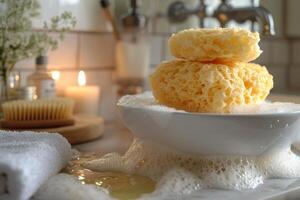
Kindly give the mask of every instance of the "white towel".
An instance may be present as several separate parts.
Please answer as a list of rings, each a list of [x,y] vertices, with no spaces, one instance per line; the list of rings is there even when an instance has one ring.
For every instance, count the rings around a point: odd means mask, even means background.
[[[33,197],[32,200],[114,200],[114,198],[111,198],[106,190],[102,188],[95,185],[89,184],[83,184],[79,181],[70,175],[64,174],[59,174],[50,178],[37,192]]]
[[[57,174],[67,163],[71,156],[71,147],[67,140],[58,134],[48,133],[20,132],[0,131],[0,200],[28,200],[50,176]]]

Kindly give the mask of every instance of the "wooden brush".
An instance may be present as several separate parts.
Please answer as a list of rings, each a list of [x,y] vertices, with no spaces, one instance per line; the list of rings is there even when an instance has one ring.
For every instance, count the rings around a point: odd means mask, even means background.
[[[62,98],[56,98],[52,99],[43,99],[30,101],[22,100],[13,101],[7,102],[2,105],[4,120],[2,120],[1,125],[2,128],[21,129],[46,128],[64,126],[70,125],[74,124],[73,114],[74,102],[72,99]]]

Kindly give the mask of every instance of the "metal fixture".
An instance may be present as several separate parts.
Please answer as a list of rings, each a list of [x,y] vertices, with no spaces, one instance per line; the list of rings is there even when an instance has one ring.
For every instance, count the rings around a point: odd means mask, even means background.
[[[167,15],[170,22],[173,23],[179,23],[184,21],[191,15],[195,15],[199,16],[200,21],[199,24],[200,27],[204,27],[204,18],[207,17],[207,14],[205,2],[204,0],[200,0],[198,6],[197,4],[196,8],[190,9],[187,8],[183,2],[179,1],[177,1],[171,4],[170,5],[168,9]]]
[[[139,8],[141,4],[140,0],[130,0],[130,12],[121,17],[121,30],[123,33],[123,39],[125,39],[129,37],[132,42],[134,43],[138,42],[139,38],[147,32],[147,23],[148,21],[146,16],[140,13],[139,12]]]
[[[110,4],[109,0],[100,0],[100,4],[103,10],[103,13],[107,20],[111,23],[112,27],[112,30],[114,37],[116,40],[117,41],[121,40],[120,34],[118,29],[116,23],[115,19],[110,9]]]
[[[147,18],[146,16],[139,13],[138,11],[140,4],[140,0],[130,0],[130,6],[131,8],[129,13],[121,17],[121,24],[124,29],[127,30],[131,31],[133,29],[141,29],[146,28],[147,24]]]
[[[247,21],[256,22],[260,23],[261,27],[261,33],[265,35],[273,35],[275,34],[274,25],[274,21],[272,16],[269,11],[265,8],[261,6],[234,8],[229,2],[228,4],[228,0],[221,0],[221,4],[218,7],[213,13],[213,17],[217,18],[220,23],[221,27],[225,27],[227,23],[231,20],[233,20],[237,22],[238,23],[243,23]]]
[[[211,16],[207,12],[207,5],[205,4],[205,0],[200,0],[198,4],[195,9],[188,9],[182,1],[177,1],[173,3],[169,6],[167,14],[168,18],[171,23],[179,23],[184,21],[191,15],[195,15],[199,16],[200,22],[200,27],[204,27],[204,21],[206,17],[210,17],[216,18],[219,22],[221,27],[225,27],[229,21],[233,20],[239,23],[243,23],[249,20],[249,21],[254,22],[258,22],[261,26],[261,33],[264,35],[273,35],[275,34],[273,17],[267,9],[263,7],[253,3],[254,6],[235,8],[226,0],[221,0],[220,4]]]
[[[120,33],[122,38],[116,46],[116,74],[115,78],[117,85],[117,94],[121,96],[127,94],[134,94],[139,93],[142,91],[144,84],[144,78],[146,75],[147,70],[149,66],[148,59],[149,61],[149,40],[147,32],[147,24],[148,20],[147,17],[139,12],[139,8],[141,5],[141,0],[129,0],[130,8],[128,12],[120,18]]]

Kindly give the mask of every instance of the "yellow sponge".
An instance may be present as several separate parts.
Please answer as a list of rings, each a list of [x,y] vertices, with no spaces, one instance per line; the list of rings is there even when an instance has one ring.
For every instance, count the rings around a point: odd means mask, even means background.
[[[226,28],[204,29],[192,29],[184,30],[172,35],[169,40],[169,47],[171,52],[175,57],[195,61],[233,61],[248,62],[253,60],[257,58],[262,52],[258,44],[260,38],[258,33],[253,33],[244,29],[236,28]]]
[[[150,80],[152,88],[153,94],[158,101],[162,104],[179,109],[191,112],[206,112],[229,113],[235,105],[242,105],[258,103],[264,101],[273,86],[273,77],[268,72],[266,68],[256,64],[239,62],[215,63],[205,63],[181,60],[172,60],[174,61],[165,62],[159,65],[155,72],[150,76]]]

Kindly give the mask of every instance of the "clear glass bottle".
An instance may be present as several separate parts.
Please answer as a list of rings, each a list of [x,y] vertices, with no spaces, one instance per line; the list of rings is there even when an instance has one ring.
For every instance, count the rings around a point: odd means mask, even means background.
[[[56,92],[55,81],[47,71],[47,65],[48,63],[47,56],[38,56],[36,59],[36,71],[28,77],[27,81],[27,85],[36,87],[36,92],[37,98],[52,98],[56,97]]]

